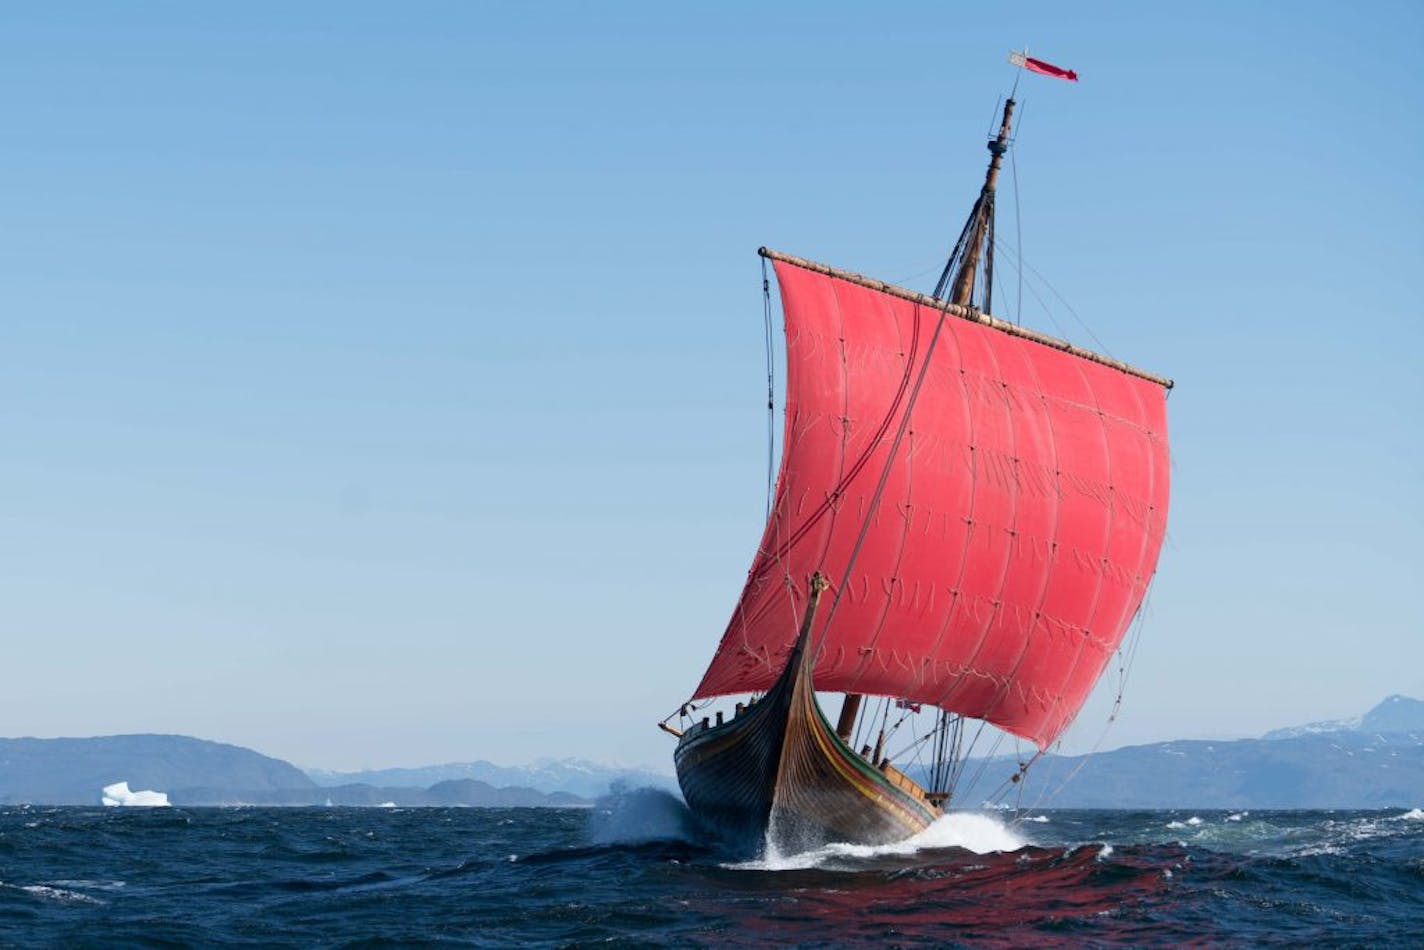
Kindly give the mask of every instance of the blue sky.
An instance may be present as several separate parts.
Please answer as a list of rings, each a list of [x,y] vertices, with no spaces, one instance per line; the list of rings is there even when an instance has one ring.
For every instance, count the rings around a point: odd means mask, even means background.
[[[928,289],[980,183],[993,107],[1014,79],[1005,54],[1015,45],[1081,72],[1078,86],[1025,76],[1016,158],[1025,254],[1114,355],[1178,379],[1170,404],[1175,476],[1169,534],[1121,715],[1105,746],[1169,737],[1248,735],[1295,721],[1356,714],[1391,692],[1424,696],[1420,306],[1416,281],[1424,251],[1424,128],[1418,4],[1025,4],[955,11],[939,4],[451,4],[43,4],[0,11],[0,638],[0,734],[45,736],[169,730],[240,743],[308,765],[339,768],[570,755],[668,766],[671,748],[651,725],[688,695],[710,656],[752,557],[764,511],[765,443],[759,244]],[[1025,322],[1097,347],[1051,294],[1051,316],[1026,295]],[[1111,696],[1098,696],[1065,742],[1074,751],[1097,741]],[[1012,235],[1011,183],[1004,183],[1000,235]]]

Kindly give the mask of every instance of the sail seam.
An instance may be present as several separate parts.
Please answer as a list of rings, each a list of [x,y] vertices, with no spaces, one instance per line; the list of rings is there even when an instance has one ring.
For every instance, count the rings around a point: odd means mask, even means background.
[[[1102,451],[1106,462],[1109,492],[1107,503],[1108,512],[1105,527],[1102,553],[1094,564],[1097,582],[1083,629],[1084,635],[1063,679],[1065,686],[1076,679],[1075,675],[1091,640],[1097,639],[1108,647],[1105,660],[1113,648],[1111,641],[1102,641],[1101,632],[1095,634],[1097,615],[1105,580],[1104,567],[1108,561],[1107,556],[1111,550],[1115,505],[1112,495],[1112,442],[1108,433],[1098,391],[1080,365],[1078,374],[1097,408],[1095,414],[1099,422],[1098,430],[1102,438]],[[1054,724],[1053,717],[1057,713],[1050,709],[1050,715],[1046,720],[1046,725],[1057,725],[1057,730],[1041,748],[1045,748],[1054,739],[1070,724],[1072,716],[1065,717],[1063,722]]]
[[[931,662],[943,662],[947,670],[953,664],[933,659],[939,657],[945,636],[950,630],[957,614],[966,598],[963,591],[964,577],[969,560],[968,553],[972,549],[975,526],[974,520],[975,506],[978,499],[977,472],[978,461],[973,450],[976,430],[976,418],[966,378],[968,369],[964,366],[963,345],[953,325],[950,325],[950,336],[958,364],[957,383],[964,396],[965,434],[969,455],[968,501],[966,507],[966,527],[963,545],[958,560],[958,573],[950,589],[951,597],[943,625],[937,633],[931,655]],[[943,687],[934,704],[941,708],[959,685],[958,678],[964,675],[965,669],[957,674],[955,681]]]
[[[889,579],[890,586],[885,603],[870,639],[858,662],[854,681],[848,692],[855,692],[866,668],[874,658],[880,635],[893,608],[895,579],[902,567],[910,529],[907,524],[902,529],[895,560],[894,573]],[[913,476],[912,464],[914,439],[910,416],[913,410],[917,394],[924,381],[923,371],[921,377],[917,382],[906,403],[900,433],[891,447],[885,463],[887,473],[893,467],[902,435],[908,434],[911,448],[906,454],[906,502],[908,506]],[[914,312],[913,328],[906,364],[906,378],[914,372],[914,362],[919,349],[918,343],[923,323],[918,307]],[[877,516],[880,504],[878,494],[872,501],[871,511],[867,512],[865,529],[871,520]],[[851,569],[854,561],[853,557],[846,568],[846,583],[851,583]],[[934,353],[933,343],[926,352],[926,362]],[[823,631],[823,638],[828,635],[830,615]],[[900,331],[899,321],[894,321],[891,314],[891,320]]]
[[[1028,632],[1024,639],[1024,647],[1009,673],[1009,681],[1015,681],[1025,658],[1029,655],[1035,633],[1047,634],[1047,625],[1041,631],[1037,623],[1042,616],[1057,565],[1056,560],[1053,556],[1056,547],[1061,514],[1061,498],[1056,490],[1050,493],[1053,500],[1053,520],[1046,557],[1046,565],[1042,582],[1027,628]],[[1058,447],[1053,415],[1048,409],[1048,400],[1036,367],[1031,358],[1024,358],[1023,364],[1038,390],[1039,401],[1044,408],[1043,419],[1051,451],[1054,471],[1058,470]],[[993,709],[1002,703],[1006,691],[997,696],[989,708]],[[1043,703],[1051,708],[1057,704],[1057,697],[1049,697],[1052,703]],[[1029,697],[1020,688],[1022,697],[1027,708]],[[1018,543],[1021,539],[1016,532],[1013,543]],[[1017,431],[1015,427],[1015,443],[1017,446]],[[1042,692],[1034,686],[1033,692]],[[1026,418],[1026,414],[1017,417]],[[1062,686],[1057,693],[1062,693]]]
[[[1011,540],[1005,547],[1005,554],[998,578],[993,585],[994,595],[989,599],[990,609],[976,640],[974,650],[962,664],[963,670],[955,684],[944,696],[948,702],[963,685],[965,675],[969,674],[988,679],[998,687],[991,702],[985,704],[982,718],[991,722],[999,719],[992,713],[1011,683],[1010,678],[1001,676],[990,670],[982,669],[976,664],[1005,608],[1003,598],[1013,554],[1013,539],[1018,517],[1018,486],[1010,479],[1002,485],[1014,504],[1008,520],[1011,527],[1003,529],[1009,531]],[[1017,434],[1008,400],[1001,385],[994,411],[1002,411],[1009,419],[1008,431],[1011,439],[1011,456],[1017,452]],[[1001,381],[1004,377],[997,350],[993,344],[986,339],[984,349],[996,370],[995,376]],[[973,476],[977,484],[979,453],[971,442],[976,464]],[[1025,651],[1029,643],[1025,637]]]

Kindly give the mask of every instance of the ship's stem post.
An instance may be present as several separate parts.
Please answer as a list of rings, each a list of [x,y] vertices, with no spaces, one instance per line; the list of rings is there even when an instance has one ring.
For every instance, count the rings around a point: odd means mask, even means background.
[[[1000,129],[996,137],[987,144],[992,156],[986,175],[986,180],[973,212],[974,216],[962,263],[953,283],[949,301],[961,306],[969,306],[981,253],[990,234],[995,192],[1003,155],[1007,151],[1013,110],[1016,104],[1014,99],[1008,98],[1005,103]],[[992,261],[992,246],[985,252]]]
[[[810,580],[808,600],[801,627],[798,633],[798,642],[808,643],[811,630],[822,592],[828,588],[829,583],[819,571],[813,574]]]

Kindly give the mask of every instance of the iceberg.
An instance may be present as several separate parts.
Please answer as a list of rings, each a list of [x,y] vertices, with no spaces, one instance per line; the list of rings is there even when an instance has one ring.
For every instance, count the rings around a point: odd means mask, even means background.
[[[126,780],[103,787],[101,795],[102,805],[110,807],[128,806],[145,807],[170,807],[167,793],[151,790],[131,791]]]

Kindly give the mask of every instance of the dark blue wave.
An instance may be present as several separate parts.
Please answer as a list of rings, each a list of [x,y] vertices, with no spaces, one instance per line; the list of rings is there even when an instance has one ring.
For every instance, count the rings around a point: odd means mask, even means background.
[[[975,854],[976,841],[935,838],[936,846],[913,849],[830,849],[804,860],[736,864],[691,833],[668,800],[638,795],[591,811],[420,809],[166,809],[0,808],[0,946],[575,946],[599,943],[658,945],[789,945],[1138,946],[1149,944],[1416,946],[1424,927],[1424,822],[1417,812],[1050,812],[1007,829],[1023,841],[1015,850]]]

